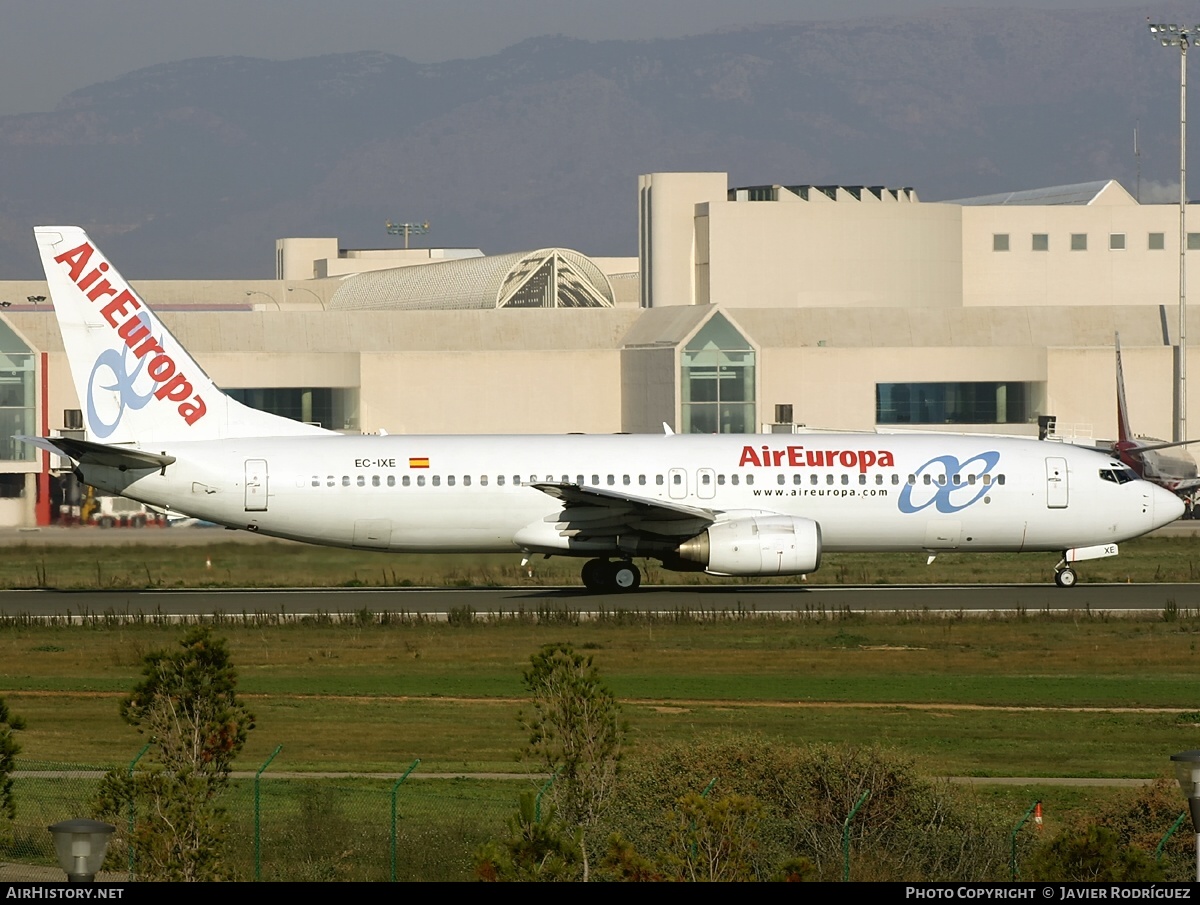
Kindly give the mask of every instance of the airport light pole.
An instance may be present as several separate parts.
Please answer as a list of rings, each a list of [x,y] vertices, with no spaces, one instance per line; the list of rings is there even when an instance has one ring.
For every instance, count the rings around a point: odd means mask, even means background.
[[[297,291],[303,291],[308,293],[314,297],[318,302],[323,310],[326,310],[326,306],[322,298],[314,291],[305,287],[287,287],[287,292],[290,293]]]
[[[1188,800],[1189,810],[1196,836],[1197,866],[1197,881],[1200,882],[1200,750],[1189,750],[1171,756],[1171,760],[1175,770],[1177,780],[1185,796]]]
[[[275,306],[277,310],[283,310],[274,297],[267,293],[259,290],[248,290],[244,292],[247,298],[251,297],[255,295],[261,295],[269,299]]]
[[[421,223],[394,223],[389,220],[385,224],[388,235],[403,235],[405,242],[405,249],[409,249],[409,239],[410,235],[424,235],[428,233],[430,228],[430,224],[428,220]]]
[[[1152,37],[1165,47],[1178,47],[1180,51],[1180,167],[1179,190],[1179,324],[1176,363],[1174,442],[1187,440],[1187,376],[1186,275],[1187,234],[1186,229],[1186,60],[1189,45],[1200,33],[1200,26],[1181,26],[1173,24],[1153,23],[1148,26]]]

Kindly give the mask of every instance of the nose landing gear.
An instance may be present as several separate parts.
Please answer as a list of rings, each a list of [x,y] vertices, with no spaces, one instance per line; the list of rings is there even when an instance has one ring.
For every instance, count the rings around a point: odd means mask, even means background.
[[[1071,568],[1065,564],[1056,568],[1054,579],[1056,585],[1065,588],[1073,587],[1077,583],[1078,577],[1076,572]]]
[[[605,593],[621,593],[635,590],[640,586],[641,578],[640,570],[630,561],[613,561],[602,559],[593,559],[586,562],[581,571],[581,578],[584,585],[589,591]]]

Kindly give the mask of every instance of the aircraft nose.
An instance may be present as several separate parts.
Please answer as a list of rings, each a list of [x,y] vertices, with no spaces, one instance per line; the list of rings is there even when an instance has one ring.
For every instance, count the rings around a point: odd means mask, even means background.
[[[1152,522],[1156,528],[1166,525],[1182,517],[1185,507],[1183,500],[1176,494],[1161,487],[1153,486],[1151,495],[1152,509]]]

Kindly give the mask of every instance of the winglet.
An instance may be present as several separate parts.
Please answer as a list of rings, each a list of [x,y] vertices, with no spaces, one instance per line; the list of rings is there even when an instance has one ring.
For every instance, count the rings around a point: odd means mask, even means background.
[[[668,423],[664,421],[662,425],[665,435],[670,436],[676,434]]]

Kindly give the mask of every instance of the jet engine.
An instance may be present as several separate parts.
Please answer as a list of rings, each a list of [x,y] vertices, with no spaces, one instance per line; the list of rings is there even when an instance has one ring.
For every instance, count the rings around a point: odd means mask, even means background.
[[[686,562],[697,563],[712,574],[749,576],[803,574],[815,571],[819,567],[822,545],[820,525],[814,520],[782,515],[758,515],[739,518],[714,524],[703,533],[681,544],[678,549],[678,557]]]

